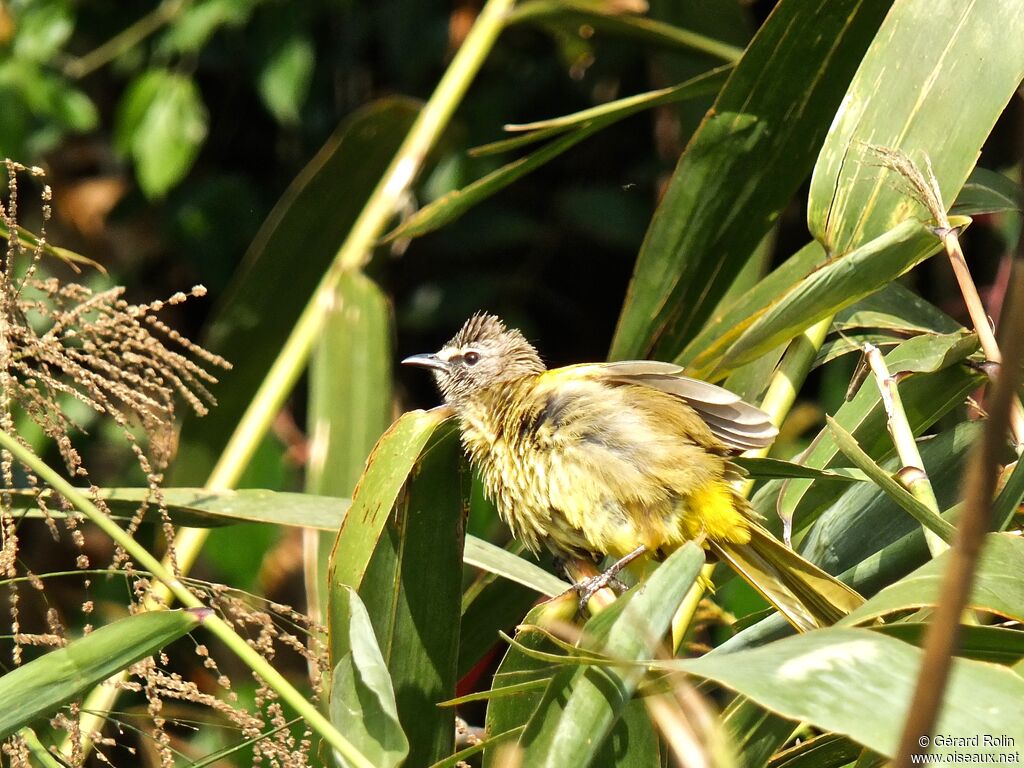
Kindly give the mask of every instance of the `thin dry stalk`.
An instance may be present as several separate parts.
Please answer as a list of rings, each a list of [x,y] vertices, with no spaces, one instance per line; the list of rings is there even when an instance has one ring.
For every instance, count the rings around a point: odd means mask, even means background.
[[[988,530],[990,511],[998,477],[999,459],[1005,449],[1007,425],[1022,377],[1021,365],[1024,360],[1024,272],[1018,262],[1014,270],[1009,310],[1004,315],[1002,333],[1006,362],[994,384],[989,406],[989,418],[979,444],[972,455],[966,478],[964,509],[951,550],[940,594],[944,597],[937,606],[925,638],[923,661],[894,764],[899,768],[910,768],[914,756],[927,751],[920,746],[921,737],[931,735],[940,711],[953,656],[957,648],[961,618],[973,583],[976,564]]]
[[[901,483],[920,501],[936,513],[940,513],[937,500],[904,409],[897,385],[897,378],[890,374],[880,350],[870,343],[864,343],[864,354],[875,378],[887,417],[887,427],[896,448],[902,464],[898,477]],[[934,558],[948,549],[947,543],[925,526],[924,534],[930,552]]]

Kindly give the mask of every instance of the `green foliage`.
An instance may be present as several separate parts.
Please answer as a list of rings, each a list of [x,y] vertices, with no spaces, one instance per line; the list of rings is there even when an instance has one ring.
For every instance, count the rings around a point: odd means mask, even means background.
[[[158,505],[137,476],[112,471],[93,495],[142,545],[163,525],[219,528],[220,571],[237,587],[262,591],[282,559],[298,571],[296,528],[302,528],[303,607],[328,625],[322,638],[311,623],[308,644],[327,653],[320,715],[301,694],[285,700],[326,743],[316,760],[339,765],[484,765],[864,767],[894,756],[922,666],[922,651],[952,552],[932,557],[921,526],[954,543],[969,459],[982,431],[973,402],[992,375],[947,269],[935,201],[905,175],[913,165],[935,183],[992,315],[1001,311],[1011,242],[1021,231],[1021,183],[1001,121],[1024,76],[1024,17],[1010,4],[935,5],[924,0],[781,0],[773,9],[715,0],[698,28],[680,26],[689,12],[655,1],[645,16],[627,2],[523,0],[493,19],[495,0],[480,14],[491,33],[463,40],[467,11],[394,4],[277,4],[251,0],[164,1],[111,28],[101,9],[52,0],[0,7],[0,150],[36,163],[82,133],[128,162],[142,195],[118,197],[117,217],[160,211],[158,230],[186,232],[186,211],[251,208],[263,225],[220,235],[231,215],[194,229],[221,266],[190,263],[197,275],[238,268],[205,320],[208,346],[234,364],[215,389],[219,408],[184,423],[170,487]],[[602,356],[664,358],[761,402],[782,429],[771,455],[736,459],[753,484],[752,506],[804,556],[869,598],[835,626],[799,635],[721,565],[712,572],[696,544],[672,553],[598,614],[584,620],[551,565],[522,555],[474,484],[449,411],[407,408],[437,401],[424,382],[395,371],[396,357],[432,349],[473,309],[500,310],[558,364]],[[1009,445],[968,605],[978,621],[962,626],[936,734],[999,734],[1023,743],[1024,555],[1019,534],[1024,472]],[[42,721],[104,679],[198,627],[200,613],[158,611],[111,623],[0,676],[0,736],[16,735],[38,756],[55,735]],[[866,341],[882,347],[924,467],[906,468],[893,438],[895,413],[855,359]],[[78,512],[16,475],[4,509],[25,531],[79,523]],[[218,758],[241,765],[259,729],[242,737],[187,736],[182,766]],[[44,217],[28,229],[0,221],[2,236],[82,267],[88,260],[43,238]],[[200,488],[218,460],[248,452],[250,489]],[[217,165],[231,149],[278,182],[265,187]],[[443,74],[446,33],[482,71],[453,62],[425,108],[411,97],[425,97]],[[907,470],[926,472],[939,505],[935,510],[907,490]],[[311,357],[289,345],[298,327],[315,328]],[[408,142],[425,119],[445,113],[428,141]],[[263,679],[284,675],[231,647]],[[276,413],[309,363],[304,391]],[[719,588],[698,605],[699,587],[710,578]],[[484,730],[467,739],[455,715]],[[222,245],[251,241],[244,259]]]

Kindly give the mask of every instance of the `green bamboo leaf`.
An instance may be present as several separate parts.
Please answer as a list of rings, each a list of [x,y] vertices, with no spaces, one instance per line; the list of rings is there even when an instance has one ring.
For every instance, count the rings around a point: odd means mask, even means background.
[[[811,737],[784,751],[776,754],[768,763],[768,768],[841,768],[856,760],[862,748],[844,737],[827,733]]]
[[[995,533],[987,535],[976,571],[967,607],[994,613],[1018,621],[1024,620],[1024,582],[1018,577],[1024,567],[1024,539],[1009,534]],[[887,587],[838,623],[849,626],[864,623],[872,619],[893,613],[935,605],[940,598],[946,566],[950,558],[948,551]]]
[[[1024,658],[1024,633],[1018,629],[971,624],[961,626],[958,631],[958,645],[956,656],[1003,665],[1014,665]],[[923,646],[925,637],[930,625],[926,622],[896,622],[873,626],[871,629],[914,645]]]
[[[909,335],[920,333],[953,333],[961,330],[962,326],[939,308],[899,283],[893,282],[836,314],[833,328],[844,332],[860,328],[882,329]]]
[[[560,595],[570,588],[570,584],[527,560],[481,539],[473,537],[467,537],[464,556],[465,563],[482,569],[527,587],[543,595],[554,597]]]
[[[185,610],[148,612],[128,617],[104,626],[64,647],[49,652],[15,669],[0,677],[0,701],[5,702],[0,709],[0,740],[8,737],[20,728],[48,715],[114,674],[149,656],[200,625],[208,609],[189,609]]]
[[[972,216],[983,214],[1005,212],[1019,212],[1024,198],[1024,190],[1020,185],[1003,175],[984,168],[976,167],[963,186],[950,212],[957,215]]]
[[[436,706],[455,694],[462,580],[463,518],[470,480],[453,422],[445,422],[446,410],[431,411],[406,413],[380,440],[357,487],[351,509],[340,528],[331,559],[329,590],[329,624],[332,663],[341,651],[334,636],[345,620],[344,603],[339,604],[342,586],[354,587],[365,605],[392,678],[400,721],[410,743],[409,765],[427,765],[451,754],[454,740],[454,712]]]
[[[204,345],[230,359],[233,369],[221,375],[217,408],[204,418],[186,418],[181,435],[181,447],[173,468],[172,483],[181,486],[202,484],[299,317],[342,242],[418,113],[418,105],[406,99],[387,99],[373,103],[347,118],[284,193],[250,246],[243,265],[209,323]]]
[[[831,417],[826,417],[827,425],[832,433],[841,452],[864,472],[877,485],[916,520],[948,543],[952,540],[956,528],[940,517],[938,513],[928,508],[868,456],[849,433]]]
[[[930,219],[929,211],[909,194],[895,172],[881,168],[869,145],[903,151],[921,165],[926,151],[947,205],[956,197],[974,165],[979,150],[1024,76],[1024,16],[1013,6],[981,3],[955,4],[939,7],[927,0],[906,0],[895,5],[866,53],[826,139],[811,182],[808,221],[814,235],[830,254],[844,254],[882,235],[908,219]],[[969,98],[971,110],[963,110],[964,98]]]
[[[508,163],[465,187],[450,192],[421,209],[400,224],[384,238],[384,242],[417,237],[437,229],[457,219],[470,209],[520,178],[542,166],[593,134],[635,112],[648,107],[649,103],[641,101],[627,108],[587,120],[570,132],[560,136],[531,154]],[[715,92],[724,78],[722,73],[717,71],[696,78],[678,86],[673,95],[674,100],[693,97]],[[562,133],[560,126],[555,132]]]
[[[312,494],[351,497],[373,447],[392,421],[392,340],[391,313],[389,302],[377,285],[361,273],[352,271],[342,275],[335,289],[331,305],[325,314],[323,329],[311,358],[308,433],[311,437],[310,454],[306,476],[306,490]],[[316,573],[307,573],[307,598],[323,609],[324,596],[320,588],[328,579],[329,557],[337,529],[336,525],[330,533],[316,534]]]
[[[819,244],[811,241],[748,290],[723,307],[717,308],[715,314],[676,358],[676,362],[686,365],[692,375],[704,378],[710,377],[730,347],[750,325],[784,295],[826,261],[826,256]]]
[[[860,482],[870,479],[862,470],[841,467],[825,470],[804,466],[798,463],[772,458],[746,457],[734,457],[731,461],[739,466],[751,477],[756,479],[777,478],[796,478],[834,480],[842,482]]]
[[[409,477],[420,463],[428,448],[451,434],[455,426],[447,421],[449,413],[444,407],[427,411],[413,411],[405,413],[381,438],[371,454],[351,506],[340,527],[331,558],[330,583],[358,587],[362,582],[374,550],[386,527],[389,516],[397,503]]]
[[[652,350],[657,358],[670,359],[696,334],[806,176],[859,61],[890,5],[886,0],[782,0],[759,31],[682,156],[642,246],[610,354],[615,359],[643,357]]]
[[[776,346],[793,338],[815,322],[831,316],[884,286],[939,250],[940,242],[931,229],[914,220],[903,223],[845,256],[833,260],[809,275],[775,303],[747,329],[725,354],[723,368],[735,367],[751,361]],[[967,220],[957,219],[954,226],[966,226]]]
[[[567,27],[574,32],[583,24],[607,35],[632,39],[645,44],[675,50],[704,53],[726,61],[737,61],[743,53],[742,49],[698,33],[643,16],[624,13],[612,3],[607,4],[611,10],[602,12],[600,5],[570,0],[529,0],[519,4],[509,16],[509,23],[536,22]]]
[[[524,764],[534,766],[590,765],[607,735],[629,701],[644,672],[642,668],[601,669],[590,666],[571,666],[556,673],[520,739]],[[636,661],[651,656],[668,628],[675,610],[697,577],[704,562],[703,550],[692,544],[688,544],[668,558],[640,588],[636,588],[585,624],[583,646],[613,659]]]
[[[734,698],[722,715],[723,725],[732,738],[735,750],[743,768],[761,768],[766,765],[770,757],[784,744],[789,741],[798,724],[787,720],[765,709],[749,699],[741,695]]]
[[[87,266],[106,274],[106,269],[99,263],[87,257],[65,248],[55,246],[47,242],[42,242],[42,249],[45,254],[59,259],[76,272],[80,272],[79,265]],[[16,229],[18,243],[26,250],[31,252],[40,246],[40,240],[38,236],[23,227],[19,226]],[[10,241],[11,237],[11,231],[6,221],[0,220],[0,238]]]
[[[1020,506],[1024,497],[1024,467],[1020,461],[1016,460],[1010,473],[992,509],[990,519],[992,531],[1005,531],[1011,524],[1014,518],[1020,510]]]
[[[833,627],[780,640],[760,648],[725,654],[709,654],[697,659],[651,661],[652,668],[675,672],[682,671],[717,682],[750,698],[779,715],[848,737],[874,751],[887,756],[894,755],[921,663],[921,650],[873,631]],[[935,733],[968,736],[986,734],[1010,736],[1018,744],[1024,737],[1024,679],[1008,669],[965,659],[956,659]],[[984,744],[976,750],[981,753],[998,753],[999,747]],[[983,709],[976,704],[985,701]]]
[[[394,692],[386,663],[381,653],[366,609],[355,590],[343,585],[336,590],[334,604],[338,619],[332,626],[335,633],[331,638],[336,654],[332,669],[329,709],[331,721],[353,744],[356,748],[379,768],[397,768],[408,755],[409,745],[400,723]],[[335,760],[343,768],[349,763],[336,753]]]

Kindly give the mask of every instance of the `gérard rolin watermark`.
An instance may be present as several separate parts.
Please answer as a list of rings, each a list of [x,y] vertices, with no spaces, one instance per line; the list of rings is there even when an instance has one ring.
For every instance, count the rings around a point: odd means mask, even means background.
[[[963,736],[956,736],[947,734],[921,735],[918,744],[924,752],[910,755],[912,764],[941,764],[962,763],[985,764],[1020,764],[1022,759],[1016,738],[1003,734],[979,734]]]

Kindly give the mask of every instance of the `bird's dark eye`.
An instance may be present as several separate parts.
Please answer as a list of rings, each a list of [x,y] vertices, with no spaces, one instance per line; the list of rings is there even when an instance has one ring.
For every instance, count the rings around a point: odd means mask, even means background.
[[[479,361],[480,357],[479,353],[472,351],[468,351],[463,355],[463,359],[466,364],[471,366],[476,364]]]

